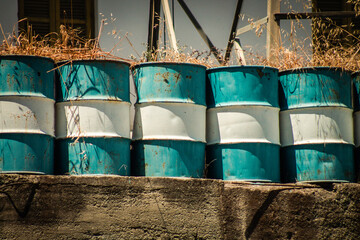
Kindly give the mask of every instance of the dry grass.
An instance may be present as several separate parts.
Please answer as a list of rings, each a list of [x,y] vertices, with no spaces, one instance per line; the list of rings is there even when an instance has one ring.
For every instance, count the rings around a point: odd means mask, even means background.
[[[189,63],[203,65],[209,68],[218,65],[215,59],[211,57],[211,52],[207,51],[199,52],[201,51],[189,49],[191,51],[187,51],[186,47],[184,47],[179,49],[179,52],[176,52],[171,49],[166,49],[162,48],[158,49],[152,53],[144,52],[142,56],[139,60],[135,59],[135,64],[137,64],[149,61],[159,62],[176,63]]]
[[[14,33],[8,36],[5,35],[1,25],[0,26],[1,30],[5,40],[0,46],[0,55],[32,55],[52,58],[55,62],[88,59],[92,60],[95,59],[114,59],[128,61],[132,60],[117,57],[111,54],[111,52],[106,52],[101,49],[99,45],[100,33],[97,39],[87,39],[80,37],[81,33],[79,29],[68,27],[61,24],[59,33],[50,33],[42,37],[40,35],[36,35],[33,31],[31,25],[29,25],[27,31],[21,32],[17,35]]]
[[[68,61],[82,59],[113,59],[127,61],[134,65],[140,63],[149,61],[166,62],[180,62],[198,64],[203,65],[209,68],[219,66],[217,60],[213,57],[209,51],[200,51],[187,48],[180,48],[178,52],[162,47],[151,53],[145,52],[141,55],[136,50],[129,39],[126,33],[119,42],[125,39],[137,54],[137,58],[131,60],[117,57],[112,54],[113,50],[117,47],[117,44],[108,52],[103,51],[99,46],[99,42],[104,23],[102,20],[100,30],[97,38],[88,40],[81,38],[80,30],[61,25],[59,33],[51,33],[43,37],[34,34],[30,25],[26,31],[16,35],[5,36],[1,27],[5,40],[0,46],[0,55],[33,55],[53,58],[56,62],[63,61]],[[296,29],[303,28],[300,20],[293,20],[291,29],[289,33],[282,32],[282,39],[291,43],[286,47],[280,40],[280,46],[274,51],[278,61],[269,62],[264,55],[248,51],[244,51],[245,57],[248,65],[259,65],[270,66],[285,70],[295,68],[325,66],[340,68],[345,70],[356,71],[360,70],[360,38],[346,28],[339,26],[330,19],[312,19],[312,30],[306,41],[311,42],[310,53],[308,48],[304,42],[299,42]],[[360,15],[360,1],[356,0],[347,0],[355,5],[355,9]],[[263,31],[263,26],[254,26],[255,32],[260,37]],[[253,24],[251,18],[248,23]],[[160,40],[163,32],[160,31]],[[224,55],[224,50],[220,52]],[[235,62],[231,64],[240,64]]]
[[[356,71],[360,70],[360,37],[349,31],[345,28],[337,25],[332,20],[327,18],[328,19],[312,19],[312,34],[300,43],[296,35],[295,24],[291,28],[291,32],[285,34],[282,31],[282,36],[291,43],[290,46],[286,47],[281,42],[279,47],[273,51],[278,61],[269,62],[263,55],[245,51],[245,55],[248,65],[262,65],[275,67],[283,70],[306,67],[333,67],[351,71]],[[306,48],[306,41],[311,43],[311,48]],[[293,20],[296,22],[300,20]],[[299,27],[300,23],[296,26]]]

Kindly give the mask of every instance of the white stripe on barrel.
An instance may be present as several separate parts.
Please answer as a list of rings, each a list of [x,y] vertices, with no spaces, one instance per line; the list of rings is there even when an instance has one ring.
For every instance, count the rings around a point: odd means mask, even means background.
[[[56,135],[58,139],[62,138],[79,137],[117,137],[130,138],[130,103],[117,101],[91,100],[82,100],[80,101],[62,102],[56,103],[56,114],[57,112],[56,121]]]
[[[54,127],[54,105],[55,101],[51,99],[47,98],[40,97],[6,96],[1,96],[0,99],[0,133],[24,133],[43,134],[53,136],[55,136]]]
[[[205,142],[206,107],[201,105],[185,103],[175,103],[154,102],[150,103],[146,103],[136,104],[135,109],[135,117],[133,135],[134,140],[160,139],[185,140]]]
[[[330,143],[338,143],[353,144],[354,142],[353,128],[352,109],[340,107],[315,107],[313,108],[304,108],[282,111],[280,112],[281,140],[282,146],[287,146],[305,144]]]
[[[235,106],[220,107],[208,109],[207,114],[207,140],[208,144],[246,143],[253,142],[260,143],[267,143],[280,144],[279,131],[279,108],[263,106]]]
[[[354,112],[353,118],[354,122],[354,139],[355,147],[359,147],[360,145],[360,111],[356,111],[358,112]]]

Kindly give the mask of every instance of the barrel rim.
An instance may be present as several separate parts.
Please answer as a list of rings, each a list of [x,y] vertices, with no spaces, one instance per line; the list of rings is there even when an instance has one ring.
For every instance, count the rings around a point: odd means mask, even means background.
[[[34,55],[30,55],[20,54],[21,55],[14,54],[10,54],[8,55],[0,55],[0,61],[1,59],[12,58],[35,58],[42,59],[50,61],[54,64],[55,62],[52,58],[43,56]]]
[[[197,66],[202,67],[206,69],[207,67],[204,65],[195,63],[181,62],[170,62],[164,61],[160,61],[158,62],[149,62],[139,63],[134,65],[134,69],[137,68],[143,67],[143,66],[160,65],[182,65]]]
[[[245,69],[247,68],[251,69],[251,68],[255,69],[259,69],[260,68],[265,69],[274,70],[279,72],[279,69],[274,67],[262,65],[234,65],[232,66],[227,66],[215,67],[207,69],[207,74],[213,72],[215,72],[227,69],[235,69],[237,68],[241,69],[241,68]]]
[[[340,70],[341,72],[345,72],[351,75],[352,71],[340,68],[341,67],[323,66],[316,66],[312,67],[303,67],[293,68],[285,70],[279,71],[279,76],[284,75],[290,73],[307,73],[313,71],[330,70],[336,71]]]
[[[356,76],[360,76],[360,70],[358,70],[351,73],[352,78],[354,78]]]
[[[131,63],[123,60],[109,59],[77,59],[71,60],[72,59],[68,60],[62,60],[55,63],[58,67],[66,66],[67,65],[71,63],[78,63],[83,62],[81,63],[92,62],[107,62],[122,63],[129,66],[131,65]]]

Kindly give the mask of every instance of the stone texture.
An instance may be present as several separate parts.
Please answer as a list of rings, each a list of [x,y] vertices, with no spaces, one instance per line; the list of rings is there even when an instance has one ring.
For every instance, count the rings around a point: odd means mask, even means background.
[[[159,178],[104,176],[45,176],[23,175],[0,175],[0,239],[360,239],[360,184],[330,184],[323,186],[304,184],[255,184],[204,179]]]

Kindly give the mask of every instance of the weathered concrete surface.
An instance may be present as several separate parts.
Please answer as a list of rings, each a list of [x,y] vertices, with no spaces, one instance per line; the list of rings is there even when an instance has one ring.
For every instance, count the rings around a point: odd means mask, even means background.
[[[0,175],[0,239],[360,239],[360,184],[333,184],[323,187],[312,185],[288,184],[268,184],[262,185],[201,179],[146,178],[107,176],[44,176]]]

